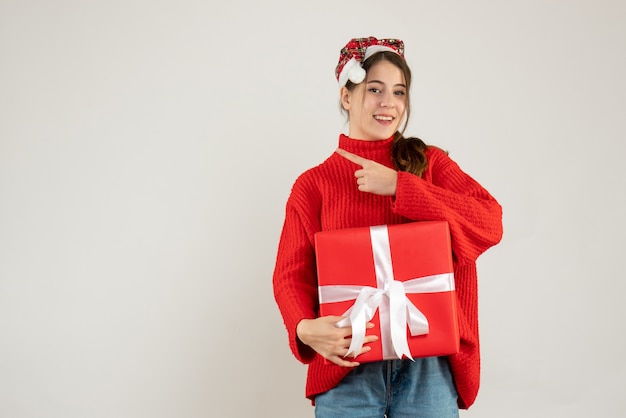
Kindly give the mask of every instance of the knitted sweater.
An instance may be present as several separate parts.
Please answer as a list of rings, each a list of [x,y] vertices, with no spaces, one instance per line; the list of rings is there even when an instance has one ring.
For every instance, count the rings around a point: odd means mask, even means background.
[[[429,146],[426,151],[428,166],[422,177],[405,172],[398,172],[396,196],[390,197],[358,191],[354,173],[359,166],[334,153],[321,164],[306,171],[296,179],[287,202],[285,218],[279,243],[273,279],[274,295],[286,326],[291,350],[298,360],[308,365],[306,388],[306,397],[314,401],[315,396],[335,387],[351,369],[329,363],[297,338],[296,326],[303,319],[315,319],[318,315],[318,300],[314,244],[314,235],[317,231],[429,220],[447,220],[450,227],[456,289],[459,311],[460,352],[448,357],[458,394],[459,407],[465,409],[471,406],[478,392],[480,367],[477,301],[477,284],[476,259],[483,252],[500,241],[502,234],[502,207],[485,189],[469,176],[439,148]],[[392,139],[373,141],[354,140],[342,134],[339,138],[339,147],[392,168],[391,149]]]

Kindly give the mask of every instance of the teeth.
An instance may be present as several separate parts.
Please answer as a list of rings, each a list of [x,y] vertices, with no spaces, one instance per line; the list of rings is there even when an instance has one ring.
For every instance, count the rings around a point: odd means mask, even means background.
[[[374,118],[378,120],[387,121],[391,121],[393,118],[390,116],[381,116],[375,115]]]

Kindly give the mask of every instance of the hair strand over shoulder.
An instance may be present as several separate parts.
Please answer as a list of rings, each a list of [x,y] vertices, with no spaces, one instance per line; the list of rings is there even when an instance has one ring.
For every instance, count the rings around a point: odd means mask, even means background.
[[[420,138],[414,137],[404,137],[400,132],[396,132],[392,147],[392,158],[398,170],[411,173],[421,177],[424,171],[426,170],[428,163],[425,153],[427,146]]]

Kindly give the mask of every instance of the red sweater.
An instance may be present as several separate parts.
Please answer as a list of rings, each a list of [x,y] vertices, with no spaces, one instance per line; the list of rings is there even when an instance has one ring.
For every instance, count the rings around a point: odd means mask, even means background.
[[[291,350],[298,360],[308,365],[306,395],[309,399],[336,386],[351,369],[329,363],[297,338],[296,327],[301,319],[315,319],[318,313],[317,286],[314,247],[314,234],[319,231],[427,220],[448,220],[451,229],[455,282],[459,305],[460,353],[448,357],[459,398],[459,407],[465,409],[471,406],[478,392],[480,367],[478,324],[476,259],[483,252],[500,241],[502,234],[502,209],[496,200],[442,151],[434,146],[425,150],[429,166],[421,178],[406,172],[398,172],[396,197],[381,196],[357,190],[354,172],[360,167],[335,153],[319,165],[304,172],[295,182],[286,205],[286,215],[279,243],[273,281],[275,298],[287,329]],[[392,139],[377,141],[359,141],[340,134],[338,147],[393,168],[391,149]]]

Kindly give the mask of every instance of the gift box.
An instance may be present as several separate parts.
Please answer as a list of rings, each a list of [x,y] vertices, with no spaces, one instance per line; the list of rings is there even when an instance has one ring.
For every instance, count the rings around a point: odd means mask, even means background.
[[[446,221],[424,221],[401,224],[354,228],[318,232],[315,236],[315,241],[320,309],[320,316],[336,315],[345,317],[337,326],[352,326],[352,342],[349,349],[349,355],[360,352],[365,335],[376,334],[380,339],[370,344],[371,351],[358,356],[360,363],[391,359],[448,355],[459,352],[459,335],[457,317],[457,303],[455,291],[449,227]],[[366,331],[366,322],[373,322],[375,327]]]

